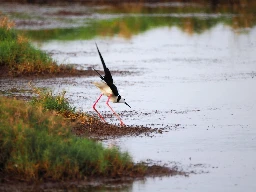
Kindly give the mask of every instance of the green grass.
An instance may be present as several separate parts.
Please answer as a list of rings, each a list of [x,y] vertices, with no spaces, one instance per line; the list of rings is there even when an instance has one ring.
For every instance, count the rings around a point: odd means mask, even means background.
[[[28,181],[51,180],[55,180],[84,179],[85,177],[96,176],[114,177],[131,175],[135,172],[139,172],[143,173],[145,169],[137,165],[136,167],[128,153],[121,153],[117,148],[104,148],[102,144],[85,138],[79,138],[74,136],[70,132],[72,125],[69,121],[61,116],[56,116],[55,111],[47,111],[43,108],[39,106],[35,107],[23,101],[7,98],[0,95],[0,177],[6,176],[11,178]]]
[[[20,34],[12,28],[14,25],[8,18],[0,16],[0,67],[7,67],[9,71],[9,74],[14,76],[23,75],[39,74],[43,74],[48,73],[46,74],[58,73],[64,66],[58,66],[56,63],[47,53],[36,48],[30,43],[26,37]]]
[[[34,105],[41,105],[44,109],[58,111],[56,112],[64,113],[67,111],[69,111],[71,113],[75,113],[75,107],[72,107],[68,101],[65,97],[65,93],[67,93],[64,91],[56,95],[54,95],[52,91],[48,89],[41,89],[33,87],[33,91],[35,94],[36,92],[38,96],[33,98],[31,102]]]
[[[93,117],[85,113],[74,110],[77,108],[71,106],[67,98],[65,98],[66,91],[62,91],[62,92],[57,94],[53,94],[52,90],[44,88],[38,88],[33,86],[30,81],[29,85],[32,88],[32,92],[37,95],[35,96],[34,96],[30,102],[33,106],[38,107],[42,107],[43,109],[53,111],[61,115],[65,118],[69,118],[73,121],[84,124],[85,122],[89,122],[92,123],[92,121]]]

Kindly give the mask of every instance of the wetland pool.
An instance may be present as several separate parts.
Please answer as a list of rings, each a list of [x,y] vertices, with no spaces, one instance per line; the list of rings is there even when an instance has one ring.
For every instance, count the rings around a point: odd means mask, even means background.
[[[98,17],[97,22],[93,21],[93,26],[97,26],[98,22],[102,22],[96,31],[101,31],[89,38],[78,33],[76,38],[67,39],[74,34],[75,29],[83,33],[86,27],[80,25],[67,29],[55,29],[60,38],[55,38],[50,28],[48,39],[39,40],[42,36],[35,36],[34,44],[49,53],[60,63],[74,64],[85,69],[92,67],[101,71],[102,67],[95,46],[96,42],[110,71],[115,70],[128,71],[132,74],[112,76],[120,92],[132,108],[122,104],[111,104],[115,111],[121,114],[123,121],[128,125],[145,125],[155,127],[170,127],[169,131],[149,137],[125,137],[103,141],[106,146],[113,145],[118,146],[121,150],[129,152],[135,161],[150,160],[173,166],[177,166],[185,171],[194,171],[187,177],[181,176],[148,178],[130,183],[124,186],[104,189],[90,189],[86,188],[72,189],[76,191],[107,191],[111,190],[136,192],[141,191],[208,191],[243,191],[252,192],[256,190],[255,176],[256,172],[256,122],[255,118],[256,108],[256,29],[254,25],[237,29],[227,21],[236,19],[233,13],[189,14],[189,11],[174,16],[167,11],[162,15],[157,12],[157,16],[143,13],[138,17],[141,24],[152,18],[152,25],[144,30],[129,31],[129,22],[134,20],[126,13],[104,14],[101,8],[99,13],[90,12],[90,18]],[[101,92],[91,83],[100,79],[97,77],[72,77],[68,78],[38,79],[33,80],[34,85],[40,87],[49,87],[56,91],[66,90],[68,99],[80,110],[93,112],[92,105]],[[9,89],[13,87],[28,89],[28,80],[24,79],[1,80],[1,90]],[[106,106],[106,98],[102,98],[97,109],[109,117],[107,121],[113,123],[118,123]],[[109,24],[117,22],[113,18],[118,20],[123,32],[105,33],[105,22]],[[198,29],[191,27],[180,27],[191,20],[204,27]],[[25,32],[33,36],[34,31],[28,31],[26,26]],[[89,16],[85,14],[77,19],[83,20]],[[160,25],[156,24],[156,20],[161,20]],[[211,25],[204,30],[206,23]],[[35,29],[43,33],[44,29]],[[108,19],[102,21],[105,15]],[[178,124],[175,129],[171,127]]]

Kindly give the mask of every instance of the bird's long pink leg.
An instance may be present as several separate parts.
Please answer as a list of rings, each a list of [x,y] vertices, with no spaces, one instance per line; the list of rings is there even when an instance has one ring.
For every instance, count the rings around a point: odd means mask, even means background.
[[[125,126],[125,125],[118,114],[116,113],[115,112],[109,104],[109,102],[111,95],[108,97],[108,99],[106,103],[111,110],[117,117],[120,121],[121,126]]]
[[[104,94],[101,94],[94,104],[93,107],[93,108],[97,113],[101,119],[105,122],[107,122],[105,120],[97,110],[95,107],[96,107],[96,105],[102,96]]]

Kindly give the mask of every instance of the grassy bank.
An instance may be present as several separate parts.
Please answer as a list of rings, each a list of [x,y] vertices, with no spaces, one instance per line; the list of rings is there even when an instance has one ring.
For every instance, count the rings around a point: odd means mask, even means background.
[[[27,75],[55,74],[64,71],[68,73],[74,70],[69,66],[59,65],[46,53],[36,48],[30,43],[26,37],[18,33],[14,28],[13,30],[14,23],[7,18],[0,15],[0,63],[1,73],[7,73],[12,76]]]
[[[145,167],[136,165],[132,161],[131,157],[126,153],[122,153],[115,148],[104,148],[101,144],[85,138],[79,138],[72,135],[70,131],[72,126],[71,122],[61,116],[56,115],[56,111],[48,110],[41,106],[36,107],[22,101],[8,98],[0,96],[0,179],[9,178],[28,181],[51,180],[83,179],[87,177],[96,177],[100,176],[109,177],[113,177],[138,175],[143,175],[146,171]]]
[[[38,96],[34,97],[33,97],[30,103],[34,106],[37,107],[43,107],[43,109],[53,111],[62,116],[72,121],[80,124],[84,124],[90,122],[91,124],[93,120],[96,120],[94,118],[89,115],[85,113],[76,111],[74,106],[73,108],[65,97],[65,95],[66,91],[62,91],[61,93],[57,94],[53,94],[52,90],[48,89],[40,89],[36,87],[34,87],[30,82],[29,84],[32,89],[32,92]]]

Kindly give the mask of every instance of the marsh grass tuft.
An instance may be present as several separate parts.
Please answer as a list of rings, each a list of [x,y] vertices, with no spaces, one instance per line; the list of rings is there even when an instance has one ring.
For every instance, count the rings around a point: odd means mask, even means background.
[[[0,15],[0,51],[1,49],[0,56],[0,67],[8,67],[10,75],[15,76],[23,75],[48,74],[53,74],[58,73],[62,70],[70,71],[70,65],[67,69],[64,65],[59,66],[47,53],[36,48],[32,46],[28,39],[24,35],[20,34],[14,29],[13,30],[14,23],[7,18]]]
[[[31,103],[34,105],[40,105],[44,108],[48,110],[54,110],[60,113],[67,113],[65,112],[74,113],[75,111],[75,107],[72,107],[68,101],[67,98],[65,98],[66,91],[62,91],[61,93],[54,95],[52,91],[50,89],[38,88],[35,87],[30,84],[32,83],[28,84],[31,86],[33,92],[37,94],[37,96],[32,99]]]
[[[23,101],[8,98],[0,96],[0,173],[0,177],[8,176],[14,179],[29,181],[48,180],[60,180],[83,179],[86,177],[96,177],[100,176],[108,177],[131,176],[138,173],[143,174],[146,172],[143,166],[138,166],[133,163],[131,158],[128,153],[122,153],[116,148],[104,148],[102,144],[85,138],[79,138],[71,134],[70,130],[72,126],[71,122],[61,116],[57,116],[53,111],[46,111],[41,107],[35,107]]]
[[[61,115],[65,118],[71,119],[72,121],[76,121],[77,123],[81,123],[83,124],[89,121],[91,122],[93,117],[85,113],[77,111],[75,107],[72,107],[67,98],[65,97],[66,91],[62,91],[61,93],[53,94],[52,90],[43,88],[38,88],[34,86],[33,86],[30,81],[29,85],[31,88],[33,93],[37,95],[32,98],[31,103],[32,105],[37,107],[41,107],[46,110],[50,110],[56,112],[56,113]]]

